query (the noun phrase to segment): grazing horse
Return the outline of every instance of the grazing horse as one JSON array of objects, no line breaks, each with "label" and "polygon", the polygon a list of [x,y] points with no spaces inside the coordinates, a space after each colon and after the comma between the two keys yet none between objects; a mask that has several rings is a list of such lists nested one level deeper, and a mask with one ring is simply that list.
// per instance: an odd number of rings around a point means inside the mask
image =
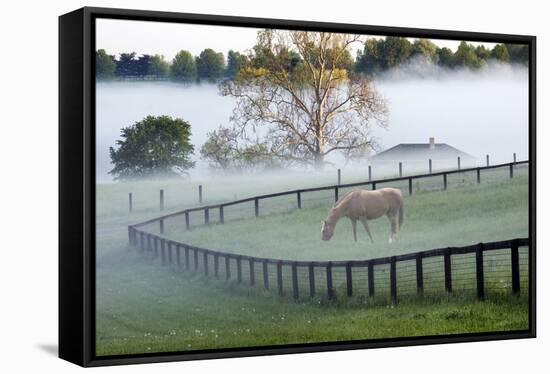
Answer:
[{"label": "grazing horse", "polygon": [[374,242],[368,225],[367,220],[374,220],[386,214],[390,222],[391,230],[389,240],[391,244],[396,238],[397,233],[403,222],[404,208],[403,198],[400,190],[392,188],[383,188],[375,191],[363,190],[355,190],[350,192],[340,199],[330,211],[327,217],[322,223],[322,240],[330,240],[333,235],[336,224],[341,217],[348,217],[351,221],[353,230],[354,240],[357,241],[356,228],[356,223],[358,219],[364,226],[372,242]]}]

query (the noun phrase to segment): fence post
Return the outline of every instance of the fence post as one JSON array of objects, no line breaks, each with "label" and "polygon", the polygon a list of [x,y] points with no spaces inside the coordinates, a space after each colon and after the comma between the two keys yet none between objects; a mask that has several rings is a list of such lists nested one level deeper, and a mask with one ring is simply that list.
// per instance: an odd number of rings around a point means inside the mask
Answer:
[{"label": "fence post", "polygon": [[433,173],[432,172],[432,159],[429,159],[429,174]]},{"label": "fence post", "polygon": [[241,256],[238,256],[236,260],[237,262],[237,282],[240,283],[242,282],[242,271]]},{"label": "fence post", "polygon": [[225,265],[226,280],[229,280],[231,276],[230,265],[230,259],[228,255],[224,255]]},{"label": "fence post", "polygon": [[399,162],[399,177],[402,177],[402,162]]},{"label": "fence post", "polygon": [[259,199],[257,198],[254,199],[255,216],[256,217],[260,216],[259,215]]},{"label": "fence post", "polygon": [[513,163],[515,164],[517,161],[516,157],[516,153],[514,151],[513,156]]},{"label": "fence post", "polygon": [[462,169],[461,168],[461,159],[459,155],[457,158],[457,162],[458,170]]},{"label": "fence post", "polygon": [[166,265],[165,248],[165,239],[161,239],[160,241],[161,251],[161,262],[163,266]]},{"label": "fence post", "polygon": [[129,212],[132,213],[133,209],[132,193],[130,192],[128,196],[129,200],[128,199],[129,205]]},{"label": "fence post", "polygon": [[297,205],[298,209],[301,209],[302,205],[301,204],[301,191],[297,191]]},{"label": "fence post", "polygon": [[376,190],[376,184],[374,181],[372,184],[372,190]]},{"label": "fence post", "polygon": [[372,179],[372,169],[370,164],[368,167],[368,180],[371,181]]},{"label": "fence post", "polygon": [[181,246],[180,244],[176,244],[176,262],[179,268],[180,266],[181,268]]},{"label": "fence post", "polygon": [[282,274],[282,261],[278,261],[277,264],[277,283],[278,293],[279,295],[283,295],[283,291]]},{"label": "fence post", "polygon": [[520,294],[520,280],[519,257],[519,252],[517,240],[513,240],[511,244],[511,262],[512,284],[512,290],[514,294]]},{"label": "fence post", "polygon": [[203,267],[205,275],[208,276],[209,274],[208,257],[208,253],[209,252],[205,251],[203,253]]},{"label": "fence post", "polygon": [[476,170],[477,184],[480,184],[480,169],[479,166]]},{"label": "fence post", "polygon": [[310,297],[314,297],[315,295],[315,276],[313,263],[310,262],[308,266],[309,283]]},{"label": "fence post", "polygon": [[293,262],[291,266],[292,274],[292,278],[293,296],[295,300],[296,298],[296,301],[299,297],[298,280],[297,273],[297,266],[296,262]]},{"label": "fence post", "polygon": [[490,166],[490,161],[489,154],[487,154],[486,157],[486,166]]},{"label": "fence post", "polygon": [[144,235],[144,233],[142,232],[140,232],[140,246],[142,250],[145,250]]},{"label": "fence post", "polygon": [[396,259],[393,255],[390,259],[390,285],[391,301],[393,305],[397,305],[397,292],[396,271]]},{"label": "fence post", "polygon": [[332,263],[333,262],[329,261],[326,267],[326,273],[327,291],[327,295],[329,299],[333,299],[334,295],[333,287],[332,270]]},{"label": "fence post", "polygon": [[483,300],[485,298],[484,279],[484,275],[483,252],[483,244],[479,243],[476,249],[476,277],[477,295],[479,300]]},{"label": "fence post", "polygon": [[513,168],[514,164],[513,163],[509,165],[509,172],[510,178],[513,178]]},{"label": "fence post", "polygon": [[170,241],[167,242],[168,259],[168,263],[171,264],[173,263],[172,248],[172,242]]},{"label": "fence post", "polygon": [[353,288],[352,271],[351,262],[348,262],[346,265],[346,280],[347,296],[350,297],[351,297],[353,292]]},{"label": "fence post", "polygon": [[164,221],[165,220],[161,219],[159,221],[159,226],[160,234],[164,234]]},{"label": "fence post", "polygon": [[190,268],[189,252],[189,248],[187,245],[184,247],[185,255],[185,266],[186,270],[189,270]]},{"label": "fence post", "polygon": [[204,219],[205,225],[209,225],[209,210],[210,209],[206,208],[204,210]]},{"label": "fence post", "polygon": [[337,202],[339,198],[339,190],[338,186],[335,186],[334,188],[335,202]]},{"label": "fence post", "polygon": [[190,228],[190,220],[189,213],[187,210],[185,213],[185,219],[186,229],[189,230]]},{"label": "fence post", "polygon": [[410,178],[409,177],[408,182],[409,195],[412,195],[413,193],[413,187],[412,178]]},{"label": "fence post", "polygon": [[249,273],[250,285],[253,286],[255,285],[255,275],[254,266],[254,262],[252,258],[250,258],[249,261]]},{"label": "fence post", "polygon": [[160,211],[163,211],[164,209],[164,191],[162,188],[160,191]]},{"label": "fence post", "polygon": [[154,249],[154,256],[155,258],[158,257],[159,248],[159,239],[157,237],[153,237]]},{"label": "fence post", "polygon": [[337,171],[337,175],[338,185],[342,184],[341,183],[341,169],[338,169]]},{"label": "fence post", "polygon": [[417,291],[417,295],[421,297],[423,296],[423,285],[424,287],[423,278],[423,264],[422,253],[420,252],[416,254],[416,275]]},{"label": "fence post", "polygon": [[452,293],[452,280],[451,259],[451,250],[447,249],[444,255],[444,266],[445,288],[448,293]]},{"label": "fence post", "polygon": [[219,219],[221,224],[224,224],[224,210],[223,205],[220,205],[219,210]]},{"label": "fence post", "polygon": [[219,254],[216,253],[214,256],[214,275],[216,279],[219,279]]},{"label": "fence post", "polygon": [[199,267],[198,250],[197,248],[193,248],[194,254],[194,270],[197,271],[198,271]]},{"label": "fence post", "polygon": [[203,192],[202,185],[200,185],[198,186],[199,198],[199,204],[202,204],[203,202]]},{"label": "fence post", "polygon": [[373,297],[375,293],[374,282],[374,266],[372,261],[369,261],[368,264],[368,291],[369,297]]},{"label": "fence post", "polygon": [[263,275],[264,287],[267,291],[269,288],[269,281],[268,268],[268,264],[267,260],[263,260],[262,266],[263,268]]},{"label": "fence post", "polygon": [[444,190],[447,190],[447,174],[445,173],[444,172],[443,176]]}]

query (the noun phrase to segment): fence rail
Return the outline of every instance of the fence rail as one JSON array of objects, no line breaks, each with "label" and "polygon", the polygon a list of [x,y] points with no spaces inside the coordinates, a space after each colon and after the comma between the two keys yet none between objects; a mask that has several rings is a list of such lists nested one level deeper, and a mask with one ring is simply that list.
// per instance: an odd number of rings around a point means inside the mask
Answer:
[{"label": "fence rail", "polygon": [[[276,290],[279,295],[288,294],[297,299],[307,296],[325,295],[330,299],[340,295],[390,298],[389,302],[396,304],[399,296],[465,292],[472,292],[480,299],[484,299],[488,292],[511,292],[517,294],[528,285],[529,278],[530,240],[526,238],[476,244],[467,246],[439,248],[418,252],[366,260],[336,261],[298,261],[283,259],[257,257],[202,248],[163,237],[165,220],[184,215],[186,229],[191,228],[190,213],[204,211],[204,221],[200,223],[208,225],[211,221],[211,213],[218,209],[220,225],[226,221],[224,208],[243,203],[253,203],[254,216],[260,216],[260,200],[295,194],[297,208],[301,210],[303,194],[318,191],[334,190],[334,199],[338,200],[340,189],[368,185],[375,189],[381,184],[399,181],[408,181],[409,194],[413,193],[412,180],[442,176],[443,188],[448,189],[448,175],[476,171],[476,183],[480,183],[482,169],[510,168],[509,176],[513,179],[513,167],[529,161],[511,163],[376,180],[285,191],[255,196],[233,201],[187,209],[128,226],[129,243],[140,251],[150,253],[155,257],[159,257],[163,265],[175,264],[179,267],[215,278]],[[159,222],[159,235],[144,230],[143,226]]]},{"label": "fence rail", "polygon": [[[343,287],[342,295],[349,296],[388,296],[393,304],[397,303],[399,293],[398,289],[412,280],[416,285],[401,293],[405,295],[424,295],[428,284],[440,281],[441,285],[440,290],[449,293],[474,290],[478,298],[483,301],[488,291],[509,291],[518,295],[522,287],[522,276],[526,280],[525,268],[529,257],[529,238],[483,243],[460,247],[450,247],[366,260],[336,261],[299,261],[251,256],[211,250],[168,239],[130,226],[128,230],[130,244],[142,252],[150,252],[155,257],[160,257],[162,265],[174,264],[178,266],[207,276],[269,289],[273,286],[279,295],[284,295],[287,291],[295,299],[305,296],[311,297],[324,293],[330,300],[337,295],[336,289],[339,284]],[[435,262],[430,259],[441,260],[443,265],[439,271],[433,269]],[[496,274],[497,287],[486,284],[494,277],[490,274]],[[520,247],[528,247],[527,251],[520,254]],[[467,287],[471,280],[475,281],[475,287]],[[380,280],[380,272],[385,274],[385,280]],[[364,282],[358,286],[354,278]],[[507,279],[506,284],[502,285],[503,279]],[[222,267],[224,276],[220,276]]]},{"label": "fence rail", "polygon": [[260,208],[259,202],[262,200],[290,195],[296,195],[297,207],[301,209],[301,201],[304,193],[332,190],[334,191],[334,200],[337,201],[340,196],[340,190],[348,188],[370,185],[373,190],[377,189],[381,184],[385,184],[393,182],[408,181],[408,191],[409,195],[413,195],[413,180],[442,176],[443,188],[445,191],[448,187],[448,175],[459,174],[470,172],[476,172],[476,180],[478,184],[481,182],[481,171],[500,168],[509,168],[509,177],[513,179],[513,168],[518,165],[529,164],[528,160],[522,161],[479,167],[468,168],[413,175],[409,176],[363,181],[345,184],[339,184],[317,187],[291,190],[254,196],[222,203],[201,206],[187,209],[164,215],[133,225],[135,227],[143,226],[160,221],[160,226],[163,227],[163,220],[175,217],[182,215],[186,215],[186,226],[189,227],[189,214],[195,212],[203,211],[205,217],[209,217],[210,210],[219,210],[220,219],[220,223],[224,224],[223,214],[224,208],[240,204],[254,202],[254,212],[255,216],[259,216]]}]

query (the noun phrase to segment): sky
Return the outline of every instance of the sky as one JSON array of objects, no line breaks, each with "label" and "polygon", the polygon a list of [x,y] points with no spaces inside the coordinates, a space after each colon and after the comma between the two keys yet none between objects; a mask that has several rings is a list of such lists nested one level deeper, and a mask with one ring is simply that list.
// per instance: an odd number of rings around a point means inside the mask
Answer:
[{"label": "sky", "polygon": [[[253,28],[201,25],[144,21],[102,19],[98,19],[96,29],[96,49],[105,49],[109,55],[117,55],[122,52],[135,52],[139,55],[144,54],[160,54],[170,61],[182,49],[188,50],[194,55],[199,55],[202,50],[209,48],[222,52],[226,55],[229,49],[243,52],[255,45],[256,33],[261,29]],[[460,41],[454,41],[431,39],[435,44],[441,47],[447,47],[455,51]],[[475,45],[483,44],[490,48],[495,44],[489,43],[471,43]],[[357,49],[363,49],[358,42]]]}]

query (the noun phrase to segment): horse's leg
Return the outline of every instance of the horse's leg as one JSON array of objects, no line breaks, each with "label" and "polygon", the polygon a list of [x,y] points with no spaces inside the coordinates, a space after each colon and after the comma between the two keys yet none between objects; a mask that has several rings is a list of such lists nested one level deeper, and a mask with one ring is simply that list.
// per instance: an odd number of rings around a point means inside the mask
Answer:
[{"label": "horse's leg", "polygon": [[372,243],[374,243],[374,241],[370,231],[369,227],[367,223],[367,219],[365,217],[361,217],[359,218],[363,225],[364,225],[365,229],[367,232]]},{"label": "horse's leg", "polygon": [[395,214],[388,213],[388,217],[390,221],[390,232],[389,243],[391,243],[395,240],[397,232],[397,215]]},{"label": "horse's leg", "polygon": [[353,234],[354,238],[354,241],[357,242],[356,227],[356,219],[350,218],[352,225]]}]

